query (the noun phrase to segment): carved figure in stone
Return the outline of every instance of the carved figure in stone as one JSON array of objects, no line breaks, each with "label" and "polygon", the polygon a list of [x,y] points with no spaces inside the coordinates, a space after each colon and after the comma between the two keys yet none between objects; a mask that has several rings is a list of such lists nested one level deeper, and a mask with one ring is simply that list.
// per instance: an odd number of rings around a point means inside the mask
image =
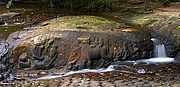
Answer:
[{"label": "carved figure in stone", "polygon": [[57,57],[57,46],[53,45],[53,41],[47,40],[44,45],[42,44],[36,46],[34,50],[33,57],[34,58],[32,62],[33,62],[32,65],[31,69],[48,69],[52,67],[53,65],[53,63]]},{"label": "carved figure in stone", "polygon": [[93,44],[93,48],[91,43],[90,45],[90,38],[78,38],[79,45],[76,44],[76,46],[73,46],[73,48],[71,52],[70,51],[70,56],[67,68],[71,70],[79,69],[88,68],[92,68],[92,66],[94,62],[93,62],[94,60],[101,61],[101,64],[97,64],[99,65],[94,67],[96,68],[99,68],[103,66],[104,62],[104,60],[107,60],[105,59],[110,57],[107,54],[106,48],[104,47],[103,47],[102,43],[99,42],[99,44],[95,46]]},{"label": "carved figure in stone", "polygon": [[[100,68],[104,66],[105,65],[106,67],[109,63],[105,64],[105,61],[109,61],[110,62],[110,57],[107,52],[107,48],[105,47],[103,43],[103,39],[96,38],[96,40],[92,43],[90,47],[89,50],[85,51],[81,51],[84,52],[89,52],[87,54],[89,57],[91,63],[90,63],[92,68],[93,65],[94,67],[95,60],[100,61],[100,64],[97,65],[96,68]],[[91,47],[93,44],[95,46]]]},{"label": "carved figure in stone", "polygon": [[23,52],[19,57],[19,67],[24,68],[30,68],[31,64],[30,63],[30,59],[28,58],[28,54],[25,52]]},{"label": "carved figure in stone", "polygon": [[10,53],[11,55],[10,51],[11,51],[9,48],[9,43],[5,41],[1,41],[0,44],[0,81],[5,80],[8,78],[12,70],[13,66],[10,62]]},{"label": "carved figure in stone", "polygon": [[68,63],[66,67],[68,70],[73,70],[77,67],[75,63],[77,62],[80,57],[80,46],[76,43],[74,43],[71,47],[69,58]]},{"label": "carved figure in stone", "polygon": [[9,45],[8,42],[4,41],[1,41],[0,44],[0,61],[2,57],[6,54],[7,54],[9,49],[8,50]]},{"label": "carved figure in stone", "polygon": [[114,60],[115,61],[121,60],[125,60],[129,58],[130,58],[130,53],[128,49],[128,45],[127,42],[124,42],[121,49],[119,50],[118,54]]}]

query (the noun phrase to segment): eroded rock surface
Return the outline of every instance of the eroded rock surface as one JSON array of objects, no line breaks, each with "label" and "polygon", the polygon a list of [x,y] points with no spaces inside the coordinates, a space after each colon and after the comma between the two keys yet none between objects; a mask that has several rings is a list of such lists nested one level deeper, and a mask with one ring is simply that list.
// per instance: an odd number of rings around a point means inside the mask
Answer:
[{"label": "eroded rock surface", "polygon": [[149,28],[152,33],[151,37],[154,38],[156,38],[160,40],[165,44],[167,53],[167,56],[171,57],[175,57],[179,51],[180,42],[179,37],[180,33],[180,29],[178,28],[180,21],[178,17],[172,16],[158,15],[154,14],[151,14],[147,15],[141,15],[141,18],[138,17],[140,16],[132,17],[132,23],[139,25],[142,27],[146,27]]},{"label": "eroded rock surface", "polygon": [[147,32],[140,31],[136,29],[132,28],[128,26],[122,27],[120,23],[114,22],[101,17],[91,16],[66,16],[64,17],[56,18],[42,23],[36,27],[26,28],[22,31],[16,32],[10,35],[7,41],[12,44],[9,46],[13,48],[12,53],[12,61],[17,68],[26,69],[40,69],[61,68],[65,68],[65,70],[77,70],[87,68],[91,68],[95,69],[96,68],[107,67],[110,63],[114,61],[127,60],[134,60],[152,57],[153,43],[148,36],[151,35]]},{"label": "eroded rock surface", "polygon": [[179,59],[180,45],[180,28],[179,30],[180,22],[180,11],[179,9],[180,3],[178,2],[174,3],[172,3],[167,7],[158,8],[154,9],[151,13],[147,14],[142,14],[137,13],[135,14],[130,12],[130,13],[110,13],[106,13],[106,15],[116,17],[116,19],[120,18],[121,19],[124,21],[126,21],[126,23],[133,26],[138,27],[142,29],[146,29],[150,31],[151,33],[151,37],[154,38],[155,38],[161,41],[161,43],[165,44],[166,52],[168,57],[173,57],[177,59]]}]

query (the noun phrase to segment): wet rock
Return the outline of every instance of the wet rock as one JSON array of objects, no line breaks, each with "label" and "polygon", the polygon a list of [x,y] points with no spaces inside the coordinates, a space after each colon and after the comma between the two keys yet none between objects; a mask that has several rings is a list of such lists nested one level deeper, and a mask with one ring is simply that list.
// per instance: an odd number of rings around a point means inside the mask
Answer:
[{"label": "wet rock", "polygon": [[126,15],[125,17],[124,20],[129,19],[128,22],[129,23],[136,26],[137,25],[138,25],[142,28],[146,28],[150,29],[151,33],[151,37],[154,38],[158,39],[158,40],[162,41],[161,43],[165,44],[167,56],[170,57],[174,57],[172,58],[176,57],[177,53],[178,53],[180,48],[179,49],[180,39],[179,41],[180,29],[177,27],[180,25],[180,21],[178,17],[177,16],[173,16],[161,14],[152,14],[144,15],[140,14],[138,15],[134,15],[128,16],[128,19]]},{"label": "wet rock", "polygon": [[151,87],[151,85],[149,84],[144,84],[143,87]]},{"label": "wet rock", "polygon": [[30,67],[30,63],[28,58],[28,54],[25,52],[23,53],[19,56],[19,63],[20,65],[19,66],[23,68],[29,68]]},{"label": "wet rock", "polygon": [[3,1],[0,1],[0,5],[6,4],[5,0],[1,0]]},{"label": "wet rock", "polygon": [[178,52],[175,58],[175,61],[176,59],[179,63],[180,61],[180,52]]},{"label": "wet rock", "polygon": [[143,69],[141,69],[136,71],[138,72],[136,73],[141,74],[145,74],[147,72]]},{"label": "wet rock", "polygon": [[20,13],[12,12],[8,12],[10,13],[6,13],[0,14],[0,21],[3,22],[10,18],[21,15]]},{"label": "wet rock", "polygon": [[5,79],[3,74],[0,74],[0,81],[4,80]]},{"label": "wet rock", "polygon": [[[39,26],[31,28],[11,34],[7,40],[10,43],[15,43],[9,45],[14,48],[12,48],[12,61],[17,67],[19,64],[21,69],[25,68],[34,69],[49,69],[55,67],[60,68],[64,67],[68,70],[77,70],[87,68],[91,68],[95,69],[96,68],[107,67],[111,62],[115,61],[128,60],[132,60],[141,59],[146,57],[150,58],[153,50],[153,42],[148,38],[149,32],[137,31],[139,30],[133,31],[124,32],[120,24],[116,22],[107,20],[107,19],[101,17],[91,16],[69,16],[65,17],[62,17],[50,20],[42,23],[43,24],[49,24],[45,26]],[[89,28],[83,28],[79,29],[78,26],[86,26]],[[112,32],[111,29],[116,29]],[[145,36],[144,33],[148,33]],[[17,38],[19,39],[14,39]]]}]

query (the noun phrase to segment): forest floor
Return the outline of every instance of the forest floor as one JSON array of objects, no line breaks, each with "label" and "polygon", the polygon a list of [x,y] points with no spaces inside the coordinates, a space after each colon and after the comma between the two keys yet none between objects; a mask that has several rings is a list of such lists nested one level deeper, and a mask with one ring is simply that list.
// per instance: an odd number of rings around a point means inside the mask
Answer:
[{"label": "forest floor", "polygon": [[171,5],[167,7],[161,7],[154,10],[153,11],[154,14],[166,15],[173,16],[179,16],[180,18],[180,2],[176,2],[176,3],[169,4]]}]

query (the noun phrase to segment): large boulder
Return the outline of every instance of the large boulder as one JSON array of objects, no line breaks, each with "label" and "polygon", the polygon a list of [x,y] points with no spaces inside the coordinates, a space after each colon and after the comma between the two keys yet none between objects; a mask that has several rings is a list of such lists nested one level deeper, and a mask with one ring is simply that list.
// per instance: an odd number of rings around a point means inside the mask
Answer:
[{"label": "large boulder", "polygon": [[9,47],[12,48],[11,61],[15,66],[16,68],[25,69],[41,69],[60,68],[64,68],[67,70],[77,70],[87,68],[91,68],[95,69],[96,68],[107,67],[110,63],[114,61],[133,60],[148,58],[152,57],[153,47],[153,43],[149,37],[150,34],[144,30],[140,30],[132,28],[122,23],[118,23],[101,17],[93,16],[66,16],[64,17],[56,18],[42,23],[35,27],[25,28],[21,31],[16,32],[11,34],[7,40],[10,45]]}]

